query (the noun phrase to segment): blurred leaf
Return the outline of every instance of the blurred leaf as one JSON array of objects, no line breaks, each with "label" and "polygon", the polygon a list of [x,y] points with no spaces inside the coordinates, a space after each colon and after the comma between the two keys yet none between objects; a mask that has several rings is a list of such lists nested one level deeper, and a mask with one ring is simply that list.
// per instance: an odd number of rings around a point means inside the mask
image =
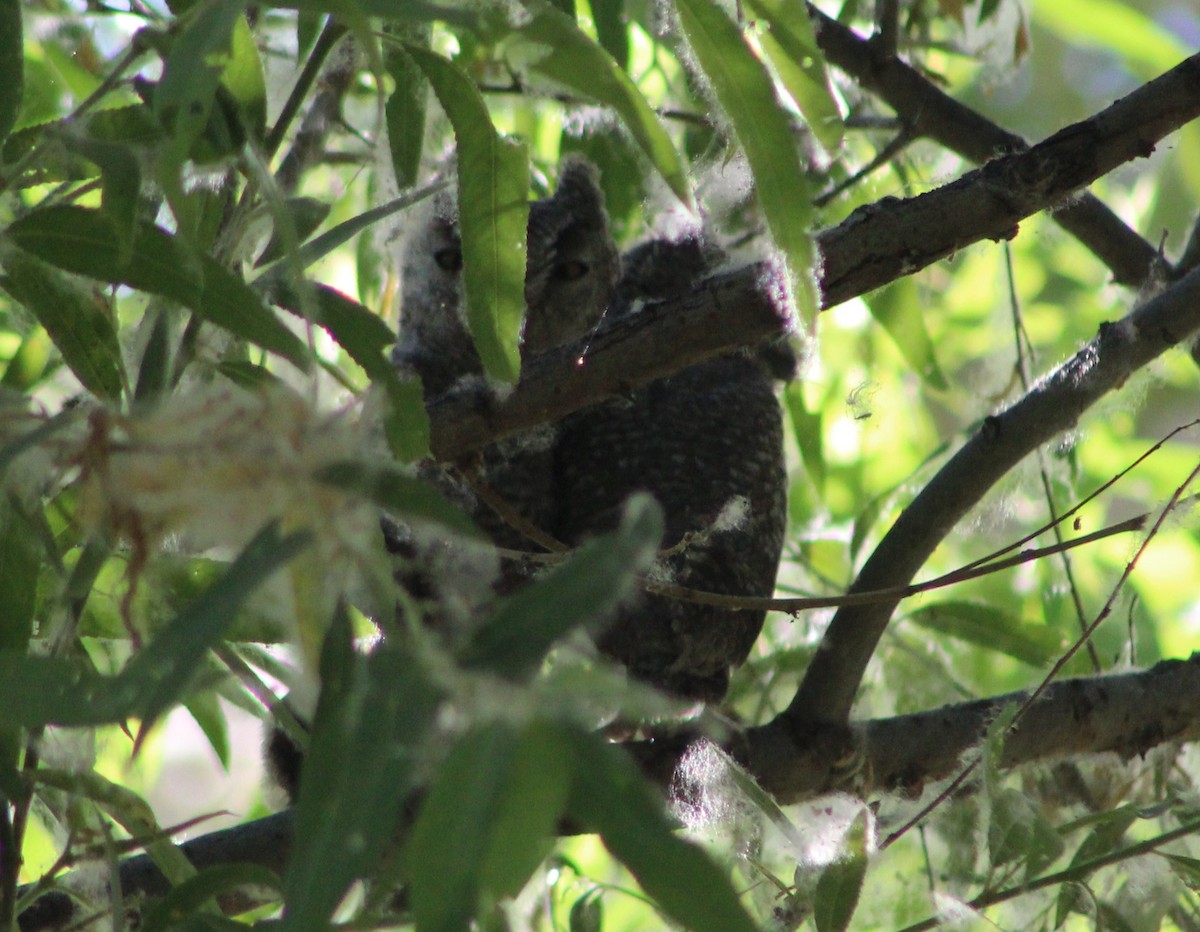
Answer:
[{"label": "blurred leaf", "polygon": [[223,636],[245,599],[274,572],[286,564],[308,544],[308,534],[295,533],[282,538],[274,525],[268,525],[248,543],[219,580],[210,587],[151,642],[131,659],[118,678],[121,687],[137,692],[139,714],[147,721],[155,719],[186,690],[203,656]]},{"label": "blurred leaf", "polygon": [[[214,904],[218,896],[251,886],[277,891],[281,889],[279,878],[270,870],[259,865],[246,863],[227,863],[208,867],[173,888],[161,899],[151,905],[142,916],[138,927],[141,932],[161,932],[179,929],[181,921],[194,917],[208,904]],[[245,929],[245,925],[229,922],[229,928]]]},{"label": "blurred leaf", "polygon": [[527,61],[533,69],[599,103],[613,108],[636,143],[683,205],[693,207],[690,183],[683,162],[656,114],[629,77],[613,58],[580,29],[574,19],[542,0],[521,0],[530,17],[515,34],[510,58]]},{"label": "blurred leaf", "polygon": [[440,688],[432,682],[415,658],[398,645],[387,643],[365,658],[354,651],[348,617],[340,610],[325,640],[321,661],[322,692],[314,721],[308,756],[304,760],[295,813],[295,833],[285,884],[285,928],[324,929],[351,882],[368,871],[394,839],[394,835],[415,776],[414,769],[423,763],[422,744],[440,701]]},{"label": "blurred leaf", "polygon": [[992,866],[998,866],[1018,859],[1025,863],[1027,876],[1034,876],[1042,868],[1059,857],[1064,849],[1063,841],[1032,799],[1024,793],[1007,787],[990,798],[991,810],[988,826],[988,847]]},{"label": "blurred leaf", "polygon": [[868,865],[867,841],[869,813],[862,809],[851,825],[844,840],[845,848],[834,862],[828,865],[821,873],[815,893],[813,918],[818,932],[841,932],[848,928],[858,903]]},{"label": "blurred leaf", "polygon": [[41,553],[36,544],[36,537],[27,517],[17,506],[15,501],[0,496],[0,606],[4,606],[0,618],[0,651],[25,651],[32,636],[37,590],[38,569],[41,562]]},{"label": "blurred leaf", "polygon": [[872,315],[885,329],[914,371],[931,387],[940,391],[946,391],[950,386],[937,363],[934,343],[927,330],[925,320],[925,308],[917,293],[915,284],[911,278],[905,278],[873,293],[866,300]]},{"label": "blurred leaf", "polygon": [[612,58],[622,70],[628,70],[630,55],[630,39],[625,16],[624,3],[619,0],[594,0],[590,4],[594,25],[600,45]]},{"label": "blurred leaf", "polygon": [[147,840],[144,846],[164,875],[173,883],[181,882],[195,873],[195,869],[189,860],[163,833],[150,806],[141,796],[93,771],[67,771],[39,767],[35,777],[38,783],[56,788],[93,801],[132,837]]},{"label": "blurred leaf", "polygon": [[826,466],[824,458],[822,430],[823,426],[823,416],[820,410],[810,411],[805,402],[803,385],[798,381],[789,384],[784,391],[784,402],[797,442],[803,463],[811,480],[818,490],[823,489],[826,478]]},{"label": "blurred leaf", "polygon": [[0,0],[0,147],[14,126],[21,108],[24,85],[23,33],[20,0]]},{"label": "blurred leaf", "polygon": [[826,150],[832,153],[840,146],[844,131],[841,115],[825,66],[824,56],[817,44],[810,18],[802,8],[788,4],[783,0],[747,0],[747,5],[755,17],[765,20],[767,28],[758,31],[759,42],[774,66],[784,87],[796,103],[808,125]]},{"label": "blurred leaf", "polygon": [[179,32],[174,37],[164,61],[163,74],[153,91],[153,105],[156,115],[171,132],[178,151],[186,153],[207,125],[222,72],[231,59],[233,31],[243,9],[242,0],[209,0],[196,6],[190,15],[178,19]]},{"label": "blurred leaf", "polygon": [[1061,634],[1048,626],[1028,624],[1004,610],[988,603],[964,601],[944,601],[925,606],[907,616],[908,620],[925,628],[955,637],[988,649],[1003,653],[1032,666],[1041,667],[1053,660],[1063,646]]},{"label": "blurred leaf", "polygon": [[346,461],[330,465],[319,471],[315,477],[318,481],[359,495],[381,506],[399,519],[432,521],[451,531],[478,537],[479,532],[466,514],[447,500],[444,495],[428,482],[405,473],[397,467],[384,463],[367,463]]},{"label": "blurred leaf", "polygon": [[221,706],[217,692],[212,690],[201,690],[188,697],[183,704],[203,733],[222,768],[228,771],[231,761],[229,735],[225,714]]},{"label": "blurred leaf", "polygon": [[1083,45],[1101,49],[1135,69],[1140,78],[1147,80],[1156,77],[1194,52],[1176,35],[1158,23],[1145,11],[1116,0],[1058,0],[1049,4],[1035,4],[1032,8],[1034,23],[1059,35],[1067,45]]},{"label": "blurred leaf", "polygon": [[789,120],[776,99],[772,79],[761,62],[751,53],[734,23],[713,0],[678,0],[676,6],[687,40],[744,151],[756,184],[758,205],[786,262],[791,286],[807,330],[813,331],[819,304],[813,274],[815,252],[809,230],[812,196],[811,185],[799,159]]},{"label": "blurred leaf", "polygon": [[568,812],[586,830],[599,832],[607,848],[632,871],[645,892],[676,922],[694,932],[753,932],[755,925],[743,909],[726,873],[696,846],[676,836],[663,811],[663,802],[625,753],[595,734],[571,731],[573,782]]},{"label": "blurred leaf", "polygon": [[120,349],[114,326],[101,297],[88,293],[75,282],[55,269],[18,250],[5,248],[0,285],[32,314],[45,329],[62,355],[64,361],[87,390],[102,399],[118,400],[124,383]]},{"label": "blurred leaf", "polygon": [[[1080,845],[1073,856],[1068,869],[1108,854],[1120,845],[1130,825],[1137,819],[1138,814],[1135,806],[1123,806],[1102,814],[1100,820]],[[1060,927],[1074,908],[1078,898],[1078,889],[1073,885],[1064,885],[1059,892],[1056,902],[1055,928]]]},{"label": "blurred leaf", "polygon": [[[324,221],[332,208],[329,203],[309,197],[293,197],[285,200],[284,209],[287,214],[287,220],[291,223],[297,245],[304,242]],[[270,263],[282,255],[286,247],[288,238],[283,236],[276,230],[255,264],[259,266]]]},{"label": "blurred leaf", "polygon": [[262,138],[266,121],[267,97],[263,66],[253,31],[243,13],[235,21],[230,38],[230,55],[220,75],[220,84],[236,105],[239,122],[256,139]]},{"label": "blurred leaf", "polygon": [[520,732],[503,723],[490,723],[462,737],[439,769],[426,796],[408,842],[407,857],[411,899],[416,922],[425,931],[466,929],[484,897],[486,902],[515,895],[548,852],[569,791],[569,744],[557,728],[536,723]]},{"label": "blurred leaf", "polygon": [[134,395],[135,401],[144,402],[161,396],[170,385],[170,318],[164,309],[160,307],[147,311],[152,317],[151,328],[141,358]]},{"label": "blurred leaf", "polygon": [[60,206],[34,211],[9,226],[7,235],[25,250],[64,270],[168,297],[195,310],[204,319],[285,358],[304,371],[309,367],[309,349],[269,311],[245,282],[210,257],[192,255],[180,240],[148,222],[139,224],[130,257],[123,261],[111,223],[101,212],[78,207]]},{"label": "blurred leaf", "polygon": [[453,126],[458,148],[458,191],[459,227],[463,251],[463,277],[469,327],[488,376],[515,383],[520,365],[518,343],[524,310],[525,248],[528,213],[528,169],[525,145],[500,136],[493,126],[485,104],[473,81],[459,67],[419,46],[407,45],[406,50],[425,74]]},{"label": "blurred leaf", "polygon": [[[401,190],[414,186],[418,181],[421,158],[425,141],[425,128],[429,88],[422,73],[409,56],[390,45],[385,45],[384,54],[385,66],[395,85],[385,104],[385,117],[388,141],[396,183]],[[384,22],[383,33],[388,37],[421,47],[429,47],[431,30],[430,24],[408,26]]]},{"label": "blurred leaf", "polygon": [[568,932],[602,932],[603,926],[603,903],[598,890],[592,890],[577,899],[572,905],[568,919]]},{"label": "blurred leaf", "polygon": [[503,600],[489,619],[478,629],[463,650],[459,661],[468,668],[485,669],[513,680],[534,672],[552,645],[576,626],[601,624],[609,620],[622,601],[632,594],[638,574],[648,569],[662,540],[663,520],[660,506],[647,494],[630,497],[619,530],[583,544],[569,560],[544,577]]}]

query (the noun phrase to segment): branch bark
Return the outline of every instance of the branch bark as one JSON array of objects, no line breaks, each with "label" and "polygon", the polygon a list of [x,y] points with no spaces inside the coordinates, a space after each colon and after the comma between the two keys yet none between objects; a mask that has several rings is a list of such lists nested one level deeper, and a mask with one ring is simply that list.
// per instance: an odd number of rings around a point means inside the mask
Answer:
[{"label": "branch bark", "polygon": [[[912,135],[932,139],[978,165],[998,156],[1025,151],[1030,147],[1025,139],[1004,129],[953,98],[889,51],[887,42],[879,39],[866,40],[809,4],[818,44],[829,62],[853,78],[858,85],[879,97],[901,118]],[[1157,258],[1157,250],[1090,193],[1084,192],[1069,204],[1055,211],[1052,217],[1112,270],[1115,282],[1136,288],[1144,282]]]},{"label": "branch bark", "polygon": [[[948,462],[905,509],[868,560],[849,591],[880,590],[908,584],[938,544],[999,479],[1038,446],[1074,426],[1080,416],[1107,392],[1122,385],[1130,375],[1200,328],[1200,270],[1193,270],[1177,283],[1115,324],[1102,324],[1097,336],[1008,410],[986,419],[978,431]],[[803,732],[810,722],[845,722],[867,664],[899,600],[847,607],[837,611],[791,705],[782,715]]]},{"label": "branch bark", "polygon": [[1004,240],[1016,236],[1020,221],[1042,210],[1065,208],[1078,190],[1130,160],[1149,156],[1162,138],[1200,115],[1200,55],[1195,55],[1085,121],[1067,127],[1024,152],[1002,156],[946,186],[904,201],[871,204],[854,212],[844,222],[817,235],[823,259],[820,275],[824,308],[832,306],[914,272],[981,239]]},{"label": "branch bark", "polygon": [[[797,744],[779,721],[736,735],[725,747],[783,805],[847,787],[862,795],[920,789],[926,783],[952,776],[980,741],[990,721],[1005,705],[1023,702],[1029,694],[1022,692],[891,718],[868,721],[849,728],[834,726],[813,729],[806,743]],[[1187,660],[1165,661],[1146,671],[1066,680],[1053,684],[1031,708],[1006,743],[1001,762],[1005,768],[1080,755],[1110,752],[1126,758],[1141,754],[1164,742],[1200,739],[1200,653]],[[291,810],[249,823],[202,836],[180,846],[197,868],[242,862],[258,864],[282,873],[291,849]],[[688,734],[627,745],[644,770],[666,790],[675,785],[679,762],[698,736]],[[22,932],[71,927],[87,917],[64,892],[45,894],[19,918]],[[121,862],[119,873],[123,896],[159,897],[170,887],[151,860],[144,855]],[[254,902],[248,893],[222,901],[227,910],[245,910]]]}]

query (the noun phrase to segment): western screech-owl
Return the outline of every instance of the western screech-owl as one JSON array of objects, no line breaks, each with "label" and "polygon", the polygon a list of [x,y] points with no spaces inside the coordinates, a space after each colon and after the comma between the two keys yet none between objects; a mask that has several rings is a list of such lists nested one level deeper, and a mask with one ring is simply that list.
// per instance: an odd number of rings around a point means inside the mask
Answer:
[{"label": "western screech-owl", "polygon": [[[772,378],[789,376],[787,348],[731,353],[647,385],[625,399],[609,401],[576,414],[537,437],[499,443],[486,452],[481,479],[529,522],[571,545],[614,527],[628,495],[641,490],[652,493],[666,513],[665,548],[690,533],[692,542],[664,560],[663,573],[678,586],[733,595],[769,596],[773,590],[787,514],[781,416]],[[696,239],[651,241],[628,253],[622,277],[593,168],[578,160],[565,161],[555,195],[532,204],[529,225],[523,353],[524,357],[582,336],[607,315],[635,314],[644,303],[682,295],[697,285],[720,256]],[[632,675],[679,696],[713,702],[725,696],[731,669],[744,661],[762,626],[765,612],[728,610],[645,593],[623,608],[596,640],[601,651],[624,664]],[[399,368],[420,374],[428,396],[462,389],[483,371],[467,328],[459,281],[462,260],[453,215],[443,201],[408,243],[403,262],[405,280],[400,336],[393,358]],[[531,550],[531,542],[485,506],[468,500],[467,506],[483,529],[502,547]],[[502,590],[521,584],[526,577],[516,572],[501,575]]]}]

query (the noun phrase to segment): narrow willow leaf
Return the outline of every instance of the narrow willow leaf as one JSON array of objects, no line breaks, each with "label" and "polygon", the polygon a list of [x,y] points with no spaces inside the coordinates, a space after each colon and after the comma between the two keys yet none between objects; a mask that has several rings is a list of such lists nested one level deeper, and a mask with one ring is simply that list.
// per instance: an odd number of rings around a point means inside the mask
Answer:
[{"label": "narrow willow leaf", "polygon": [[413,656],[389,643],[365,657],[354,651],[348,619],[342,610],[327,635],[321,661],[322,688],[308,752],[304,762],[295,812],[295,835],[285,882],[285,927],[299,929],[327,928],[331,916],[352,881],[367,873],[391,843],[414,780],[414,768],[423,762],[422,746],[440,701],[440,692]]},{"label": "narrow willow leaf", "polygon": [[84,290],[79,284],[54,268],[20,250],[6,249],[4,256],[4,270],[0,277],[0,285],[32,314],[44,328],[62,355],[63,360],[87,390],[101,399],[119,400],[125,380],[116,330],[102,300]]},{"label": "narrow willow leaf", "polygon": [[[409,56],[390,46],[385,46],[384,61],[388,73],[394,81],[394,87],[385,104],[385,118],[393,170],[399,188],[403,190],[416,184],[419,175],[420,161],[424,146],[429,87],[420,70]],[[411,25],[384,23],[383,30],[386,36],[422,47],[429,47],[431,35],[430,24]]]},{"label": "narrow willow leaf", "polygon": [[147,720],[155,719],[186,690],[203,656],[223,636],[247,597],[273,573],[288,562],[307,545],[307,535],[296,533],[283,538],[274,525],[268,525],[248,543],[222,576],[191,605],[176,617],[152,642],[133,657],[118,678],[122,687],[137,693],[139,713]]},{"label": "narrow willow leaf", "polygon": [[359,495],[386,509],[397,518],[432,521],[455,533],[479,536],[479,532],[466,514],[448,500],[429,483],[405,473],[398,468],[385,463],[367,463],[346,461],[325,467],[314,476],[318,481]]},{"label": "narrow willow leaf", "polygon": [[469,327],[486,371],[493,378],[514,383],[520,370],[519,337],[524,310],[525,248],[528,213],[528,166],[525,145],[501,137],[493,126],[483,98],[468,75],[451,62],[417,45],[406,45],[405,49],[423,71],[452,124],[457,142],[459,226],[463,250],[463,278]]},{"label": "narrow willow leaf", "polygon": [[909,277],[871,295],[867,300],[871,314],[884,328],[918,376],[931,387],[941,391],[948,390],[949,384],[937,363],[935,345],[927,329],[924,303],[920,300],[914,281]]},{"label": "narrow willow leaf", "polygon": [[181,882],[195,874],[195,868],[183,853],[164,834],[155,817],[152,808],[141,796],[129,789],[111,781],[95,771],[66,771],[40,768],[35,774],[38,782],[90,800],[98,805],[133,838],[153,839],[144,846],[167,878],[173,883]]},{"label": "narrow willow leaf", "polygon": [[535,70],[599,103],[613,108],[636,143],[681,202],[690,208],[693,204],[690,186],[683,162],[656,114],[627,74],[611,55],[580,29],[574,18],[542,0],[522,0],[530,16],[514,36],[510,57],[518,58]]},{"label": "narrow willow leaf", "polygon": [[804,398],[804,386],[800,381],[789,383],[784,392],[784,402],[797,440],[797,444],[807,473],[818,489],[824,489],[826,474],[822,432],[823,422],[822,409],[809,410]]},{"label": "narrow willow leaf", "polygon": [[814,900],[813,918],[818,932],[841,932],[848,928],[859,900],[868,864],[867,839],[869,832],[869,813],[863,809],[852,823],[844,841],[845,848],[840,857],[823,870],[817,884]]},{"label": "narrow willow leaf", "polygon": [[556,727],[535,724],[521,733],[504,723],[490,723],[463,736],[440,767],[425,799],[408,843],[406,867],[415,919],[420,929],[449,932],[467,927],[482,902],[516,894],[549,851],[555,827],[565,806],[569,785],[569,744]]},{"label": "narrow willow leaf", "polygon": [[35,535],[27,518],[13,501],[0,497],[0,605],[5,606],[0,616],[0,651],[24,652],[33,633],[33,622],[37,588],[38,572],[41,562],[41,552],[35,544]]},{"label": "narrow willow leaf", "polygon": [[[178,929],[181,917],[192,917],[223,894],[251,886],[277,891],[281,888],[279,878],[266,867],[247,863],[227,863],[206,868],[173,888],[161,899],[153,903],[141,918],[138,928],[142,932],[165,932],[170,929]],[[244,929],[245,925],[230,922],[229,928]]]},{"label": "narrow willow leaf", "polygon": [[818,302],[812,271],[816,253],[808,230],[811,213],[812,188],[799,159],[788,117],[776,99],[771,78],[762,63],[752,54],[733,22],[713,0],[678,0],[676,7],[688,41],[744,151],[756,184],[758,203],[776,243],[787,262],[793,292],[809,331],[815,326]]},{"label": "narrow willow leaf", "polygon": [[163,308],[159,307],[149,312],[154,316],[151,330],[141,357],[134,395],[136,401],[144,402],[161,396],[170,384],[170,317]]},{"label": "narrow willow leaf", "polygon": [[949,600],[925,606],[908,616],[908,620],[929,629],[999,652],[1036,667],[1040,667],[1050,662],[1062,648],[1062,635],[1048,626],[1028,624],[1002,609],[986,603],[957,600]]},{"label": "narrow willow leaf", "polygon": [[154,88],[153,97],[154,110],[162,123],[171,128],[175,144],[181,152],[186,152],[200,135],[207,124],[222,72],[231,57],[232,32],[244,6],[239,0],[217,0],[198,6],[196,14],[181,18],[182,29],[174,39],[165,60],[162,78]]},{"label": "narrow willow leaf", "polygon": [[206,255],[196,256],[176,237],[149,223],[139,224],[129,259],[124,262],[111,224],[103,212],[71,206],[56,206],[33,212],[12,224],[7,231],[9,237],[25,250],[62,269],[115,284],[121,284],[172,299],[193,309],[203,318],[267,350],[282,356],[304,371],[309,367],[309,350],[301,340],[285,327],[243,280]]},{"label": "narrow willow leaf", "polygon": [[623,599],[627,598],[636,584],[638,574],[649,568],[663,534],[663,518],[660,507],[649,495],[631,497],[619,530],[586,543],[565,563],[544,577],[504,600],[463,649],[461,660],[464,666],[485,669],[514,680],[536,670],[549,648],[569,631],[578,626],[595,625],[608,621]]},{"label": "narrow willow leaf", "polygon": [[631,871],[647,894],[676,922],[694,932],[751,932],[757,927],[740,904],[727,873],[718,867],[702,849],[678,837],[664,814],[661,797],[652,789],[630,759],[597,734],[570,731],[573,782],[568,811],[586,830],[599,832],[607,848]]},{"label": "narrow willow leaf", "polygon": [[266,85],[263,65],[254,34],[244,14],[235,21],[230,38],[229,58],[220,76],[220,84],[237,107],[238,118],[243,129],[251,133],[254,138],[262,138],[267,116],[267,102]]},{"label": "narrow willow leaf", "polygon": [[[296,243],[302,243],[324,222],[331,209],[331,204],[311,197],[293,197],[285,200],[284,209],[294,232]],[[283,254],[288,240],[276,230],[256,262],[260,266],[272,262]]]},{"label": "narrow willow leaf", "polygon": [[839,148],[845,128],[825,66],[824,56],[817,44],[810,18],[805,9],[782,0],[746,0],[753,15],[765,22],[767,29],[759,34],[760,44],[769,57],[783,85],[796,103],[810,128],[827,151],[832,152]]},{"label": "narrow willow leaf", "polygon": [[15,124],[22,103],[24,62],[23,53],[23,33],[20,0],[0,0],[0,145],[2,145]]}]

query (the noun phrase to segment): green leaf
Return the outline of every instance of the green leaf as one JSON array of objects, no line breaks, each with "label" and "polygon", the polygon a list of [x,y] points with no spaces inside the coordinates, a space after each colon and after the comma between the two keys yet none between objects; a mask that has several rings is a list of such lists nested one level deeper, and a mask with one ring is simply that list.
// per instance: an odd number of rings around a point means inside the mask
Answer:
[{"label": "green leaf", "polygon": [[528,169],[525,145],[501,137],[493,126],[483,98],[468,75],[451,62],[411,43],[405,47],[427,78],[452,124],[457,142],[459,227],[463,251],[463,278],[469,327],[487,374],[502,381],[514,382],[520,370],[519,337],[524,310],[525,248],[528,213]]},{"label": "green leaf", "polygon": [[726,873],[716,865],[702,849],[676,836],[673,827],[664,814],[662,800],[626,755],[599,735],[571,730],[572,789],[568,811],[586,830],[599,832],[607,848],[630,869],[646,893],[677,923],[695,932],[754,932],[755,924],[742,907]]},{"label": "green leaf", "polygon": [[33,622],[37,591],[38,572],[41,562],[41,552],[35,544],[35,532],[26,516],[12,501],[0,496],[0,606],[4,607],[0,615],[0,651],[24,652],[33,633]]},{"label": "green leaf", "polygon": [[930,630],[949,635],[979,646],[1005,654],[1030,665],[1040,667],[1050,662],[1062,648],[1062,636],[1055,629],[1041,625],[1026,624],[1022,620],[995,606],[980,602],[949,600],[928,605],[907,616],[908,620]]},{"label": "green leaf", "polygon": [[50,266],[19,250],[5,248],[0,285],[37,318],[61,353],[64,361],[87,390],[101,399],[119,400],[125,380],[116,330],[102,300],[87,293],[77,283]]},{"label": "green leaf", "polygon": [[162,306],[149,311],[153,316],[153,321],[140,362],[134,396],[136,401],[143,402],[161,396],[170,385],[170,317]]},{"label": "green leaf", "polygon": [[[309,197],[293,197],[285,200],[284,206],[287,216],[287,222],[291,224],[297,244],[304,242],[324,221],[330,212],[331,204]],[[277,228],[256,262],[259,266],[267,264],[283,255],[288,237],[281,236]]]},{"label": "green leaf", "polygon": [[206,127],[223,71],[231,59],[232,34],[243,9],[242,0],[211,0],[195,7],[175,22],[182,28],[172,42],[164,63],[163,75],[153,91],[153,107],[160,121],[170,129],[178,150],[185,153]]},{"label": "green leaf", "polygon": [[219,580],[169,624],[152,642],[133,657],[118,678],[122,687],[136,691],[139,711],[144,719],[153,720],[184,692],[204,655],[224,634],[248,596],[273,573],[288,562],[307,545],[308,535],[300,533],[282,537],[274,525],[268,525],[248,543]]},{"label": "green leaf", "polygon": [[20,0],[0,0],[0,145],[2,145],[15,125],[22,104],[24,67],[23,46],[24,35],[22,24]]},{"label": "green leaf", "polygon": [[[208,867],[173,888],[162,898],[152,904],[141,918],[139,925],[140,932],[162,932],[178,929],[181,922],[194,916],[224,893],[252,886],[279,891],[280,879],[270,870],[259,865],[247,863],[227,863]],[[245,928],[244,925],[231,924],[231,928]]]},{"label": "green leaf", "polygon": [[262,138],[267,116],[267,96],[263,65],[254,34],[244,14],[235,21],[230,38],[230,56],[220,76],[220,85],[236,105],[238,117],[242,127],[258,140]]},{"label": "green leaf", "polygon": [[[415,185],[418,179],[422,152],[424,147],[429,87],[420,70],[410,57],[389,45],[384,49],[384,64],[395,85],[385,104],[385,118],[392,165],[397,184],[401,190]],[[386,22],[382,29],[386,36],[421,47],[429,47],[432,27],[428,24],[411,26]]]},{"label": "green leaf", "polygon": [[815,328],[818,300],[813,272],[815,252],[808,229],[812,210],[812,188],[799,159],[788,116],[778,104],[770,75],[743,40],[736,26],[713,0],[678,0],[676,7],[689,44],[743,148],[756,185],[758,203],[776,243],[788,264],[789,281],[808,330]]},{"label": "green leaf", "polygon": [[931,387],[941,391],[948,390],[949,384],[937,363],[935,345],[926,327],[925,308],[917,293],[916,286],[911,278],[906,278],[870,295],[866,301],[873,317],[882,325],[913,370]]},{"label": "green leaf", "polygon": [[459,658],[464,667],[486,669],[514,680],[534,672],[551,646],[576,626],[600,624],[608,620],[636,585],[637,575],[650,567],[662,538],[663,520],[661,509],[650,495],[635,495],[628,501],[621,525],[614,533],[591,540],[550,574],[503,600],[491,617],[476,631]]},{"label": "green leaf", "polygon": [[997,866],[1016,860],[1024,860],[1028,876],[1033,876],[1043,867],[1056,859],[1063,851],[1063,841],[1032,799],[1016,789],[1005,788],[990,797],[991,811],[988,827],[988,847],[992,865]]},{"label": "green leaf", "polygon": [[422,745],[440,702],[440,691],[413,656],[390,642],[364,657],[354,651],[348,616],[340,610],[326,638],[321,660],[322,688],[308,753],[304,761],[295,813],[295,835],[285,882],[285,927],[299,929],[324,929],[351,881],[367,873],[393,839],[415,777],[414,769],[423,763]]},{"label": "green leaf", "polygon": [[73,206],[58,206],[35,211],[10,225],[7,235],[25,250],[50,263],[68,271],[164,296],[192,308],[204,319],[288,360],[302,370],[308,370],[310,354],[307,347],[266,308],[256,293],[243,280],[206,255],[195,256],[180,239],[149,223],[138,224],[131,254],[123,259],[112,224],[102,212]]},{"label": "green leaf", "polygon": [[804,398],[804,387],[801,382],[795,381],[787,385],[784,391],[784,403],[795,434],[804,466],[813,483],[819,490],[825,488],[826,466],[824,455],[822,430],[823,426],[822,409],[809,410]]},{"label": "green leaf", "polygon": [[747,0],[747,6],[755,16],[765,21],[766,28],[759,31],[759,42],[769,57],[783,85],[796,103],[810,128],[827,151],[834,152],[840,145],[844,132],[843,120],[825,66],[824,56],[817,44],[810,17],[805,9],[782,0]]},{"label": "green leaf", "polygon": [[519,65],[523,64],[601,104],[611,107],[618,115],[634,141],[683,204],[691,209],[693,201],[684,163],[654,111],[626,73],[613,57],[580,29],[574,18],[542,0],[521,0],[530,15],[514,36],[508,57]]},{"label": "green leaf", "polygon": [[1089,46],[1115,56],[1146,80],[1156,77],[1194,52],[1171,31],[1158,23],[1144,11],[1117,0],[1057,0],[1049,4],[1035,4],[1032,9],[1034,22],[1058,35],[1071,46]]},{"label": "green leaf", "polygon": [[357,494],[381,506],[399,519],[432,521],[453,532],[478,537],[480,533],[466,514],[447,500],[440,492],[427,482],[407,474],[396,467],[385,463],[366,463],[346,461],[326,466],[315,475],[316,480],[334,487]]},{"label": "green leaf", "polygon": [[551,847],[555,828],[565,806],[569,787],[569,744],[558,728],[536,723],[520,733],[504,723],[493,723],[472,731],[460,739],[435,776],[409,839],[406,858],[412,905],[417,924],[424,931],[465,929],[482,903],[517,894]]},{"label": "green leaf", "polygon": [[867,839],[869,814],[863,809],[851,825],[845,839],[846,849],[839,858],[824,869],[818,881],[814,899],[813,919],[819,932],[841,932],[848,928],[859,899],[868,864]]}]

